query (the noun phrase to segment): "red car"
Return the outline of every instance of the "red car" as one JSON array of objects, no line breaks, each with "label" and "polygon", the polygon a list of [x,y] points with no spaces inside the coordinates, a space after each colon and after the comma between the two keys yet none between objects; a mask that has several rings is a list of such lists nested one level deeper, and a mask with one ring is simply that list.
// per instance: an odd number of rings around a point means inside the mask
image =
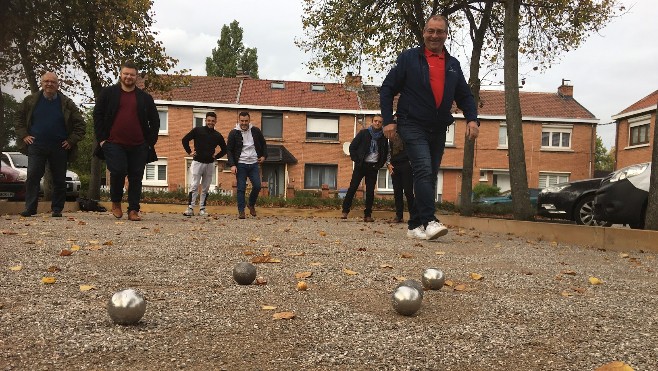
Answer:
[{"label": "red car", "polygon": [[6,199],[10,201],[21,201],[25,199],[26,186],[25,182],[26,180],[26,176],[13,168],[3,161],[0,161],[0,199]]}]

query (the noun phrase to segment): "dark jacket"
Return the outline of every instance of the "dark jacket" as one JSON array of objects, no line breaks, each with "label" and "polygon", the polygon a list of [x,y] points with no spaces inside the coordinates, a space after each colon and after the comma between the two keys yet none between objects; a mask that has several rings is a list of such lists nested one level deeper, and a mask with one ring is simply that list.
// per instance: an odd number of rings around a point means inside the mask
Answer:
[{"label": "dark jacket", "polygon": [[[77,155],[77,144],[84,136],[86,132],[86,124],[80,111],[72,100],[58,91],[58,93],[61,103],[61,107],[64,118],[64,122],[67,134],[67,141],[71,146],[68,157],[69,162],[73,161]],[[27,146],[22,139],[30,134],[30,129],[32,125],[32,113],[43,92],[42,90],[26,97],[20,105],[16,115],[15,129],[17,137],[17,145],[22,153],[27,154]]]},{"label": "dark jacket", "polygon": [[[372,138],[368,129],[363,129],[355,136],[349,147],[350,157],[357,167],[362,165],[369,152],[370,145]],[[377,140],[378,152],[378,159],[376,164],[377,168],[382,168],[387,159],[388,153],[388,145],[387,140],[383,135]]]},{"label": "dark jacket", "polygon": [[[227,146],[227,158],[229,167],[237,165],[243,148],[243,140],[241,132],[239,129],[234,129],[229,132]],[[255,149],[258,157],[263,157],[267,158],[267,144],[261,130],[254,126],[251,126],[251,133],[253,137]]]},{"label": "dark jacket", "polygon": [[390,70],[383,83],[380,90],[380,104],[383,117],[384,125],[393,123],[393,98],[400,93],[396,111],[401,123],[411,121],[431,129],[438,128],[446,128],[455,121],[450,111],[454,100],[463,112],[467,121],[477,121],[477,108],[471,90],[465,79],[458,60],[450,55],[445,50],[445,79],[443,99],[437,109],[429,78],[429,66],[424,53],[424,46],[403,51],[397,59],[396,65]]},{"label": "dark jacket", "polygon": [[[97,143],[107,140],[116,115],[119,107],[121,92],[120,84],[116,84],[102,89],[96,102],[93,113],[95,134]],[[147,162],[157,161],[157,155],[155,151],[155,145],[158,139],[158,134],[160,125],[160,121],[157,109],[153,99],[151,95],[136,87],[135,89],[136,93],[138,117],[142,130],[145,141],[149,147],[149,153]],[[103,153],[99,144],[94,153],[98,158],[104,159]]]},{"label": "dark jacket", "polygon": [[[205,163],[212,163],[226,154],[226,144],[222,135],[217,131],[206,126],[201,126],[193,129],[182,138],[182,144],[187,154],[192,152],[189,144],[190,140],[194,140],[195,155],[193,159],[198,162]],[[220,152],[215,156],[215,150],[218,145],[220,148]]]}]

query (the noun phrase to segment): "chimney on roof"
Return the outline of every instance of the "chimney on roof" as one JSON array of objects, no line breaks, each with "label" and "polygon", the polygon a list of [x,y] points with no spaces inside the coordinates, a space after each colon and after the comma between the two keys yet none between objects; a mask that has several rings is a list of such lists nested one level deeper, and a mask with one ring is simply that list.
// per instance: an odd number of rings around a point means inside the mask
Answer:
[{"label": "chimney on roof", "polygon": [[363,89],[362,78],[360,75],[355,75],[354,76],[352,72],[347,72],[344,85],[346,90],[355,91],[362,91]]},{"label": "chimney on roof", "polygon": [[567,79],[562,79],[562,84],[558,88],[558,95],[561,97],[573,97],[573,85],[569,85],[567,84],[571,81]]},{"label": "chimney on roof", "polygon": [[250,79],[249,71],[244,71],[241,69],[237,69],[236,74],[236,78],[241,79]]}]

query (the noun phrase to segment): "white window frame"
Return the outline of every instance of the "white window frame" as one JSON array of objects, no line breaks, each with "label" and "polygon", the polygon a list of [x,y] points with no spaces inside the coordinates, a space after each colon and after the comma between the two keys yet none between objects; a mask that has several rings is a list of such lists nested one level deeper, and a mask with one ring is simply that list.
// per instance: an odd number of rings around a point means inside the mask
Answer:
[{"label": "white window frame", "polygon": [[196,126],[197,119],[201,119],[202,125],[200,126],[205,126],[205,122],[206,114],[209,112],[215,112],[211,109],[203,108],[193,108],[193,113],[192,128],[198,127]]},{"label": "white window frame", "polygon": [[479,181],[483,182],[487,182],[488,180],[488,171],[483,169],[481,169],[480,172]]},{"label": "white window frame", "polygon": [[[394,191],[392,179],[391,175],[386,166],[378,170],[376,191],[379,193],[393,193]],[[383,184],[380,181],[383,175],[382,172],[386,173]]]},{"label": "white window frame", "polygon": [[[498,144],[497,148],[502,149],[507,149],[508,147],[508,142],[507,127],[506,122],[502,122],[499,124],[498,137]],[[501,134],[504,134],[504,142],[501,142]]]},{"label": "white window frame", "polygon": [[[573,125],[559,125],[543,124],[542,128],[540,141],[542,150],[563,151],[567,151],[572,149],[573,129]],[[569,134],[569,146],[562,146],[562,133],[566,133]],[[558,145],[553,145],[552,141],[554,133],[561,133]],[[543,146],[543,137],[544,133],[549,133],[549,146]]]},{"label": "white window frame", "polygon": [[[306,140],[313,141],[321,141],[338,142],[339,138],[339,121],[340,117],[338,116],[307,115],[306,126]],[[309,137],[309,133],[318,133],[319,137]],[[330,135],[333,137],[328,137]]]},{"label": "white window frame", "polygon": [[[651,121],[650,123],[651,115],[644,115],[644,116],[633,118],[628,120],[629,124],[628,133],[628,144],[626,148],[633,148],[644,147],[649,146],[651,138]],[[646,132],[647,141],[639,143],[632,144],[632,132],[634,128],[636,128],[647,125],[647,134]]]},{"label": "white window frame", "polygon": [[329,184],[329,189],[337,189],[338,187],[338,174],[339,170],[337,164],[326,164],[310,163],[312,164],[307,163],[304,167],[304,189],[321,189],[322,184],[319,184],[317,188],[312,188],[308,185],[306,181],[306,177],[308,169],[308,167],[318,167],[327,168],[331,167],[335,169],[335,177],[334,181],[335,183],[333,187]]},{"label": "white window frame", "polygon": [[[144,171],[142,183],[145,186],[168,186],[168,163],[167,158],[158,158],[157,161],[146,164]],[[158,179],[159,170],[159,166],[165,166],[165,179]],[[148,170],[150,167],[154,168],[155,174],[156,179],[147,179]]]},{"label": "white window frame", "polygon": [[447,127],[446,135],[445,146],[454,146],[455,144],[455,125],[457,125],[453,122],[454,123]]},{"label": "white window frame", "polygon": [[539,171],[539,181],[538,188],[542,189],[559,183],[570,182],[570,173],[566,172],[543,172]]},{"label": "white window frame", "polygon": [[[160,126],[159,130],[158,135],[168,135],[168,127],[169,129],[168,120],[168,107],[164,106],[158,106],[157,108],[158,114],[160,117]],[[163,126],[163,122],[161,114],[165,115],[164,116],[164,129]]]}]

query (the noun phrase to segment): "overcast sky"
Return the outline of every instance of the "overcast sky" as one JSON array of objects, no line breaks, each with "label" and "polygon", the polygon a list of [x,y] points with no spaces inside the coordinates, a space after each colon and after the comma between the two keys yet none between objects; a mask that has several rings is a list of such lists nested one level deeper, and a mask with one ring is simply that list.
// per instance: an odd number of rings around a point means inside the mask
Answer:
[{"label": "overcast sky", "polygon": [[[311,74],[303,64],[310,58],[295,46],[294,39],[303,37],[301,18],[303,0],[279,0],[275,1],[245,0],[238,2],[234,0],[155,0],[153,7],[155,14],[155,28],[159,33],[158,37],[164,44],[167,54],[180,60],[178,68],[190,68],[193,75],[205,75],[205,59],[216,45],[222,26],[236,19],[244,31],[244,42],[247,47],[256,47],[258,51],[259,78],[272,79],[332,82],[328,77]],[[658,33],[658,0],[622,0],[628,9],[628,13],[612,21],[598,34],[591,35],[581,47],[564,55],[549,70],[542,73],[536,72],[526,76],[524,91],[555,92],[563,79],[568,79],[574,87],[574,98],[588,109],[604,124],[610,122],[612,116],[652,92],[658,89],[658,48],[656,44]],[[614,125],[600,125],[599,134],[608,148],[614,143]],[[380,84],[383,76],[370,76],[373,84]],[[521,70],[528,71],[530,66],[521,66]],[[468,64],[466,60],[461,60],[463,66]],[[495,80],[503,80],[501,75]]]}]

